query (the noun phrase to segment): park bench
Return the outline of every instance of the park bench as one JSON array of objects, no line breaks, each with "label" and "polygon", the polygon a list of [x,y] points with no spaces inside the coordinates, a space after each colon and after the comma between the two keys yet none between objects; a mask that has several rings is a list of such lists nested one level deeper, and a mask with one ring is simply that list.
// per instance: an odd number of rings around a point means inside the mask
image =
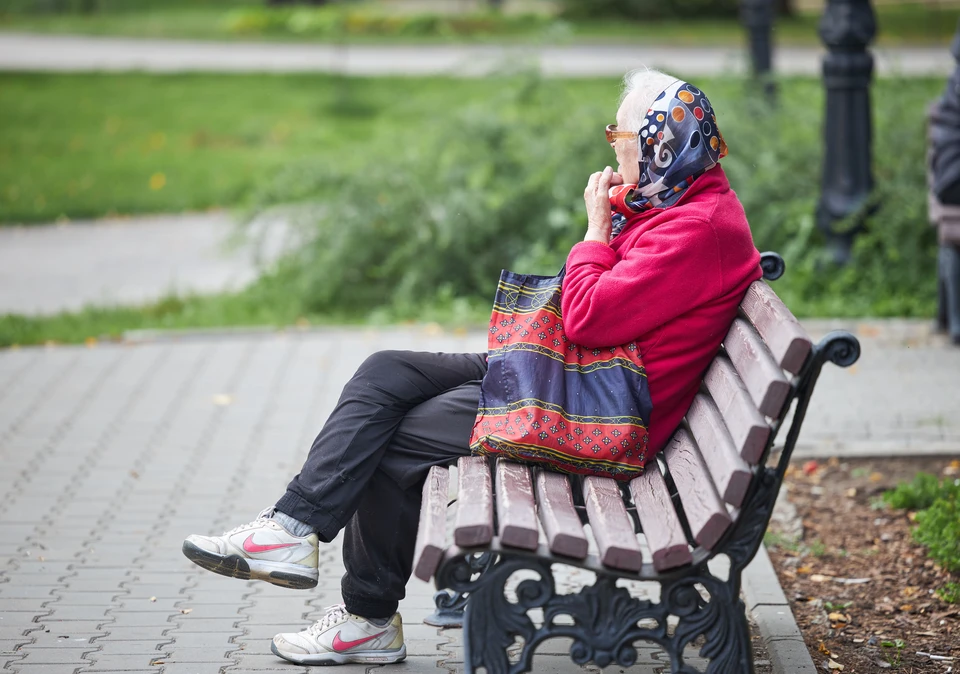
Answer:
[{"label": "park bench", "polygon": [[[449,472],[446,467],[432,467],[425,484],[413,573],[426,582],[435,576],[439,622],[463,625],[465,672],[483,668],[490,674],[529,672],[537,645],[550,638],[571,639],[570,657],[579,664],[632,666],[637,658],[636,641],[657,642],[671,658],[671,673],[697,672],[683,661],[684,648],[702,636],[701,657],[709,658],[708,674],[753,673],[752,653],[741,590],[741,573],[759,549],[821,368],[828,361],[847,368],[860,357],[857,338],[843,331],[832,332],[816,345],[765,281],[750,286],[720,350],[706,372],[701,389],[671,441],[642,476],[622,484],[608,478],[568,476],[499,459],[492,463],[485,457],[461,457],[457,467],[458,494],[450,505]],[[559,594],[551,569],[559,563],[595,572],[596,582],[573,594]],[[659,582],[661,589],[659,603],[632,597],[617,579]],[[761,257],[765,280],[779,279],[785,269],[781,257],[768,252]],[[730,561],[727,577],[716,577],[706,563],[721,553]],[[778,457],[773,444],[793,407],[793,416]],[[448,538],[448,505],[457,509],[452,515],[452,537]],[[519,638],[523,642],[518,658],[509,656]],[[586,523],[596,544],[592,553]],[[648,554],[643,551],[638,533],[644,536]]]}]

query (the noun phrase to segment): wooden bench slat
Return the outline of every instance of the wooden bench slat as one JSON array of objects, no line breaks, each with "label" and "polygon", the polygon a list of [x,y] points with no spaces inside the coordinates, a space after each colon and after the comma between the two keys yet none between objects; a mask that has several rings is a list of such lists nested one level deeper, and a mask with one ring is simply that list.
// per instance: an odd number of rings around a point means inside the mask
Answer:
[{"label": "wooden bench slat", "polygon": [[496,498],[500,541],[504,545],[533,551],[538,547],[539,531],[534,502],[533,486],[529,468],[515,462],[499,459],[496,464]]},{"label": "wooden bench slat", "polygon": [[633,523],[627,511],[618,484],[613,479],[591,476],[584,479],[583,491],[589,522],[598,546],[601,563],[608,567],[630,571],[639,571],[642,566],[642,553],[635,532]]},{"label": "wooden bench slat", "polygon": [[656,460],[647,464],[644,475],[631,481],[629,487],[646,540],[651,551],[653,564],[657,571],[663,571],[692,563],[692,555],[688,543],[665,482]]},{"label": "wooden bench slat", "polygon": [[720,498],[692,437],[684,427],[677,431],[664,450],[664,456],[671,476],[678,491],[686,518],[696,542],[708,550],[712,549],[731,524],[732,520]]},{"label": "wooden bench slat", "polygon": [[536,498],[539,515],[549,548],[553,553],[579,559],[585,559],[588,553],[589,543],[574,505],[570,482],[567,476],[559,473],[538,469],[535,478]]},{"label": "wooden bench slat", "polygon": [[812,340],[793,315],[766,282],[757,281],[750,286],[740,306],[743,312],[761,335],[779,366],[793,374],[798,374],[812,349]]},{"label": "wooden bench slat", "polygon": [[714,401],[706,393],[698,393],[691,405],[687,415],[687,422],[710,474],[723,500],[738,507],[742,502],[753,476],[749,466],[740,456],[725,425],[724,421]]},{"label": "wooden bench slat", "polygon": [[461,547],[469,547],[489,544],[493,537],[493,507],[492,482],[488,462],[483,456],[461,457],[458,461],[458,505],[454,533],[454,542]]},{"label": "wooden bench slat", "polygon": [[724,348],[759,411],[768,417],[777,418],[781,412],[790,390],[790,384],[753,326],[741,318],[736,318],[733,323],[723,343]]},{"label": "wooden bench slat", "polygon": [[424,581],[429,581],[439,565],[447,546],[446,533],[447,508],[449,496],[449,469],[439,466],[432,466],[429,471],[423,490],[423,496],[414,559],[414,575]]},{"label": "wooden bench slat", "polygon": [[705,374],[704,381],[706,387],[721,413],[735,445],[740,455],[747,463],[754,465],[759,461],[767,444],[771,430],[764,417],[755,406],[746,388],[729,359],[720,353],[713,361]]}]

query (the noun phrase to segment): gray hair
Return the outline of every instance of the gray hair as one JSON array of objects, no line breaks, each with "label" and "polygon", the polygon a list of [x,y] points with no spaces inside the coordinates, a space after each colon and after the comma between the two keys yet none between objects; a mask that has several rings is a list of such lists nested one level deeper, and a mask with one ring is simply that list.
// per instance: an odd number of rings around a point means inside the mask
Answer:
[{"label": "gray hair", "polygon": [[627,131],[639,131],[648,110],[659,95],[663,91],[679,79],[654,69],[643,68],[628,72],[623,79],[623,88],[620,100],[621,105],[631,94],[633,99],[629,108],[625,111],[626,115]]}]

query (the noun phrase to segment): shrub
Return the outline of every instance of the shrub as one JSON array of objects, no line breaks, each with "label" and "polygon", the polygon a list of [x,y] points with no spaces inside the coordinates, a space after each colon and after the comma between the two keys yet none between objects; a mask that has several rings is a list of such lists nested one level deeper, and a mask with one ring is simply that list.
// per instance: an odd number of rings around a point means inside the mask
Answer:
[{"label": "shrub", "polygon": [[957,481],[950,495],[935,500],[928,509],[919,511],[916,516],[917,526],[914,531],[915,539],[928,548],[928,556],[950,573],[960,573],[960,497],[960,481]]},{"label": "shrub", "polygon": [[922,472],[917,474],[912,482],[904,482],[898,485],[895,489],[885,492],[882,497],[884,501],[893,508],[916,511],[928,508],[939,498],[947,498],[954,490],[954,486],[951,482],[945,481],[941,482],[937,477],[931,474]]},{"label": "shrub", "polygon": [[[941,481],[931,474],[921,473],[910,483],[902,483],[895,489],[884,494],[884,500],[894,508],[917,510],[913,534],[916,541],[928,548],[928,556],[950,573],[960,573],[960,479],[945,479]],[[954,583],[945,588],[948,596],[954,597],[958,586]]]},{"label": "shrub", "polygon": [[[348,174],[314,162],[293,166],[259,192],[256,201],[260,206],[336,198],[311,208],[305,220],[307,244],[284,263],[284,273],[309,312],[348,311],[398,318],[420,317],[440,306],[477,309],[471,316],[481,321],[502,267],[530,273],[555,273],[572,244],[582,237],[585,221],[581,192],[589,174],[614,160],[598,131],[610,118],[613,99],[602,104],[577,99],[562,86],[546,85],[534,76],[505,79],[501,97],[460,111],[441,110],[429,138],[400,138],[365,168]],[[741,80],[726,80],[702,83],[717,108],[720,126],[732,150],[722,164],[746,209],[758,248],[778,250],[787,259],[788,271],[776,290],[797,315],[851,316],[878,315],[931,316],[935,299],[936,238],[925,220],[924,133],[922,100],[931,99],[943,85],[932,81],[881,81],[876,88],[876,138],[897,140],[876,143],[877,194],[880,207],[857,242],[852,263],[842,270],[831,267],[814,221],[820,170],[820,84],[812,80],[783,81],[780,108],[771,108]]]},{"label": "shrub", "polygon": [[310,312],[341,308],[364,312],[377,307],[393,316],[422,316],[421,309],[438,303],[488,307],[502,267],[552,273],[558,271],[566,251],[579,237],[585,167],[604,166],[611,158],[599,132],[587,136],[582,129],[601,129],[602,112],[589,105],[573,105],[573,101],[551,99],[536,79],[515,82],[500,98],[437,121],[435,132],[419,142],[397,142],[385,155],[357,173],[344,174],[330,168],[309,163],[289,168],[259,195],[261,205],[308,198],[321,192],[336,194],[336,200],[312,208],[306,219],[308,243],[283,264]]}]

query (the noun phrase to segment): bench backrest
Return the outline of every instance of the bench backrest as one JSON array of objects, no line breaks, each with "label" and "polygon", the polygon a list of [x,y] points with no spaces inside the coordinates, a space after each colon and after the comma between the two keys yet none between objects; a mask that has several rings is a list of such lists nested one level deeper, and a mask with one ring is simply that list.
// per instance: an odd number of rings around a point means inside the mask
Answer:
[{"label": "bench backrest", "polygon": [[[634,507],[652,557],[649,571],[662,572],[708,557],[736,521],[739,511],[765,463],[777,433],[794,399],[800,398],[804,410],[798,410],[788,443],[790,451],[822,361],[811,357],[816,350],[808,334],[764,280],[751,285],[717,355],[704,376],[703,383],[682,424],[656,461],[649,463],[644,475],[631,481],[624,490],[612,479],[591,477],[580,480],[498,459],[492,480],[487,458],[465,457],[458,464],[459,500],[453,542],[463,548],[489,545],[498,534],[501,546],[537,550],[541,524],[549,552],[576,560],[586,559],[588,543],[572,487],[582,490],[582,504],[604,566],[625,571],[640,571],[645,563],[628,508]],[[446,468],[434,468],[428,480],[415,561],[415,575],[429,580],[447,547],[444,509],[448,488]],[[783,264],[777,255],[764,254],[765,277],[773,279],[782,274]]]}]

